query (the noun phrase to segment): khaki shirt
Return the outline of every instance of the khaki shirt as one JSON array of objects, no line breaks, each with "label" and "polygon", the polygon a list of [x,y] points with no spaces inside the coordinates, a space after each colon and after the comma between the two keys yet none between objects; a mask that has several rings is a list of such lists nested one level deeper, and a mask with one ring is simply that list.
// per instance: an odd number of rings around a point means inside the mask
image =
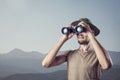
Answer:
[{"label": "khaki shirt", "polygon": [[68,67],[67,65],[68,69],[68,80],[101,80],[101,68],[95,53],[94,51],[86,52],[87,53],[82,53],[78,50],[73,50],[75,51],[72,51],[68,54],[67,59],[68,64],[67,62]]}]

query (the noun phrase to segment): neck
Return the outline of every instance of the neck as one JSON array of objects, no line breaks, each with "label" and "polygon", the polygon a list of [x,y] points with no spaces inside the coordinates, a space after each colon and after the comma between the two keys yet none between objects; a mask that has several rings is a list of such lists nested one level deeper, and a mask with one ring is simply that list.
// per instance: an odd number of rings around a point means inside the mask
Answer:
[{"label": "neck", "polygon": [[90,43],[86,44],[81,44],[79,48],[80,51],[83,52],[87,52],[92,50],[92,47]]}]

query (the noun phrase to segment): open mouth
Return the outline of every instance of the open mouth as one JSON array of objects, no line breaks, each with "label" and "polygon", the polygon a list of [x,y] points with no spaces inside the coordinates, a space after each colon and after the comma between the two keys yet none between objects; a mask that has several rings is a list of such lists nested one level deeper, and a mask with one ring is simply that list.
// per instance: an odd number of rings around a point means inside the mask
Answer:
[{"label": "open mouth", "polygon": [[77,34],[77,38],[84,38],[83,34],[79,33],[81,34]]}]

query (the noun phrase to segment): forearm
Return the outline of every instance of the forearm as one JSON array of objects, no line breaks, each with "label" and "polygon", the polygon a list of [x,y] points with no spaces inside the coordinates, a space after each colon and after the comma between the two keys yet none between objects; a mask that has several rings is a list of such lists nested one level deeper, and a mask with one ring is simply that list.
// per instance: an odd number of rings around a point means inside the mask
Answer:
[{"label": "forearm", "polygon": [[110,59],[108,57],[106,51],[97,40],[94,35],[90,34],[89,33],[89,37],[94,49],[99,62],[101,65],[103,69],[108,69],[111,65]]},{"label": "forearm", "polygon": [[60,37],[60,39],[57,43],[48,53],[44,59],[42,63],[43,66],[47,66],[47,67],[54,61],[57,54],[60,49],[67,39],[63,38],[65,37],[63,35],[61,39]]}]

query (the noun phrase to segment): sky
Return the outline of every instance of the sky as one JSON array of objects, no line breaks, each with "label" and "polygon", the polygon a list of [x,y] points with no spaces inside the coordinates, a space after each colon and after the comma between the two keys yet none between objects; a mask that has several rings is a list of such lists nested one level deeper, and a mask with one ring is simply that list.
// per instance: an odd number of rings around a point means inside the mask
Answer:
[{"label": "sky", "polygon": [[[47,53],[58,41],[61,37],[62,35],[61,31],[62,27],[64,27],[68,25],[72,22],[81,18],[89,18],[92,22],[95,25],[101,30],[101,34],[96,37],[97,39],[106,50],[116,51],[120,51],[119,43],[120,39],[119,34],[120,36],[120,25],[119,27],[120,21],[120,0],[0,0],[0,54],[9,52],[10,51],[16,48],[21,49],[25,51],[38,51],[42,53]],[[77,41],[76,36],[75,36],[69,40],[64,44],[60,50],[65,50],[74,49],[79,47],[79,45]]]}]

